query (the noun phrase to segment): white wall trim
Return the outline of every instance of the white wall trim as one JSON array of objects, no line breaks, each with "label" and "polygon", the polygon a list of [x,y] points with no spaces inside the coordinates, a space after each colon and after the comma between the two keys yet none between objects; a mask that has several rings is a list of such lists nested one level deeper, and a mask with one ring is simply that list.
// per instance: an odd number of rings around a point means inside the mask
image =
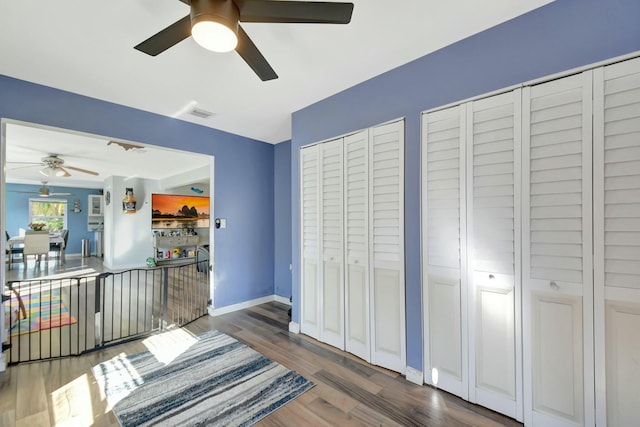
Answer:
[{"label": "white wall trim", "polygon": [[280,296],[274,295],[267,296],[251,300],[239,303],[217,308],[210,306],[208,309],[208,314],[213,317],[241,310],[247,308],[270,302],[278,302],[290,305],[288,299]]},{"label": "white wall trim", "polygon": [[289,324],[289,332],[296,333],[294,334],[299,334],[300,332],[300,325],[296,322],[291,321]]},{"label": "white wall trim", "polygon": [[291,306],[291,301],[290,303],[289,298],[277,295],[274,295],[274,301]]},{"label": "white wall trim", "polygon": [[407,366],[406,371],[406,375],[405,373],[406,380],[415,384],[422,386],[424,382],[423,379],[423,372],[417,369]]}]

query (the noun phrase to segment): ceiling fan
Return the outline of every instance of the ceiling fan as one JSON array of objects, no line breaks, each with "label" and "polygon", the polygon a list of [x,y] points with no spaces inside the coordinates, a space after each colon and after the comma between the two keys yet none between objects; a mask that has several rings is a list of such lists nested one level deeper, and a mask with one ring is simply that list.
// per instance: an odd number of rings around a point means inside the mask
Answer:
[{"label": "ceiling fan", "polygon": [[68,169],[96,176],[100,174],[93,171],[72,166],[66,165],[64,160],[55,154],[49,154],[51,155],[41,158],[41,162],[9,162],[15,164],[26,164],[32,166],[22,166],[25,167],[31,167],[37,165],[46,166],[40,170],[41,175],[52,177],[68,177],[72,175],[66,170]]},{"label": "ceiling fan", "polygon": [[347,3],[265,0],[179,0],[190,6],[191,13],[133,48],[152,56],[158,55],[191,35],[197,43],[209,50],[220,52],[228,52],[235,49],[262,81],[277,79],[278,76],[238,22],[275,23],[299,23],[346,24],[350,22],[354,4]]},{"label": "ceiling fan", "polygon": [[27,194],[36,194],[41,197],[58,196],[73,196],[73,193],[65,193],[51,192],[49,187],[47,185],[47,181],[42,181],[42,186],[36,191],[23,191],[11,190],[11,192]]}]

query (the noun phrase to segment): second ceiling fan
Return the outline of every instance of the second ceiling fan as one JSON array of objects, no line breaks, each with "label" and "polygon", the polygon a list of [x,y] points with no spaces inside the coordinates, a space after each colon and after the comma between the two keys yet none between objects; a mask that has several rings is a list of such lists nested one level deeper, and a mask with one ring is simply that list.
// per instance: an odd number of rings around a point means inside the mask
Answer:
[{"label": "second ceiling fan", "polygon": [[191,7],[190,14],[137,45],[134,48],[151,56],[157,55],[192,35],[197,43],[209,50],[220,52],[227,52],[235,49],[262,81],[272,80],[278,78],[278,76],[238,22],[277,23],[300,23],[345,24],[350,22],[354,4],[352,3],[258,0],[179,0]]}]

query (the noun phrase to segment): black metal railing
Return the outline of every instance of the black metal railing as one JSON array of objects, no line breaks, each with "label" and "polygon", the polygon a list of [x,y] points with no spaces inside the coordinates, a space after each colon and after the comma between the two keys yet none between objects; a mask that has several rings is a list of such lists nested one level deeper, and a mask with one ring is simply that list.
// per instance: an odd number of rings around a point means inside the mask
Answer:
[{"label": "black metal railing", "polygon": [[11,364],[22,362],[42,360],[80,354],[110,345],[150,334],[154,332],[182,326],[207,314],[210,290],[208,262],[169,265],[146,269],[133,269],[120,272],[110,272],[78,277],[61,277],[7,282],[5,292],[5,310],[9,307],[8,326],[10,348],[7,352],[7,362]]}]

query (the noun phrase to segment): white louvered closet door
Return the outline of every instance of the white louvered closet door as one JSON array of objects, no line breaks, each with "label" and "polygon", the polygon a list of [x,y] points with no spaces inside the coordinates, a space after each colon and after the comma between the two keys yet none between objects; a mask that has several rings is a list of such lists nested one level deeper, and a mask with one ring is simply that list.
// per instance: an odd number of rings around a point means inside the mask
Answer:
[{"label": "white louvered closet door", "polygon": [[368,131],[363,131],[344,138],[344,176],[345,186],[344,190],[346,270],[345,275],[345,316],[346,350],[367,361],[371,362],[370,317],[370,307],[368,221]]},{"label": "white louvered closet door", "polygon": [[525,408],[525,424],[533,426],[594,425],[593,304],[592,241],[592,91],[591,71],[527,88],[523,90],[523,305],[523,341]]},{"label": "white louvered closet door", "polygon": [[466,221],[464,212],[465,196],[465,136],[466,106],[462,105],[422,115],[422,172],[423,232],[424,280],[427,284],[427,309],[425,351],[428,356],[428,362],[425,371],[425,381],[466,399],[468,398],[468,363],[466,275],[461,273],[466,270]]},{"label": "white louvered closet door", "polygon": [[621,426],[640,425],[640,399],[638,393],[640,381],[640,257],[640,59],[636,58],[594,70],[594,193],[595,291],[596,359],[596,384],[596,414],[598,425]]},{"label": "white louvered closet door", "polygon": [[406,368],[405,304],[404,251],[404,121],[396,122],[371,128],[369,132],[369,171],[370,177],[369,196],[370,216],[369,220],[370,234],[371,265],[370,265],[372,320],[372,363],[399,372],[405,372]]},{"label": "white louvered closet door", "polygon": [[320,162],[321,166],[320,177],[320,200],[321,212],[320,227],[322,263],[321,278],[321,325],[320,340],[343,350],[345,346],[344,323],[344,289],[343,266],[343,138],[320,144]]},{"label": "white louvered closet door", "polygon": [[301,332],[317,339],[320,337],[320,305],[319,270],[320,250],[319,231],[320,199],[319,176],[319,146],[311,146],[300,150],[300,201],[301,211],[300,215],[301,233],[301,305],[300,326]]},{"label": "white louvered closet door", "polygon": [[521,99],[521,91],[517,90],[469,103],[467,109],[467,224],[469,303],[469,354],[470,400],[519,420],[523,418],[522,391],[521,334],[515,332],[520,330],[520,193]]}]

